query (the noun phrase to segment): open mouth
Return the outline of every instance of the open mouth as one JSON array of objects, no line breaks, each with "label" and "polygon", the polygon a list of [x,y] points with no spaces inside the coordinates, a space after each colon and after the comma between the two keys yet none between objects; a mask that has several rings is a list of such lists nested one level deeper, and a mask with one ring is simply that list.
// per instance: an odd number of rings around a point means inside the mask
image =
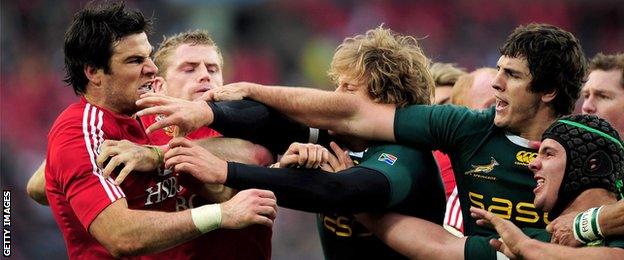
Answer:
[{"label": "open mouth", "polygon": [[149,81],[144,84],[140,86],[138,90],[141,94],[153,92],[153,85],[154,81]]},{"label": "open mouth", "polygon": [[533,178],[537,181],[535,182],[537,182],[536,187],[533,191],[535,193],[537,193],[544,184],[545,183],[545,179],[541,177],[537,177],[537,176]]},{"label": "open mouth", "polygon": [[497,97],[496,98],[496,110],[499,111],[505,109],[509,105],[508,102],[505,101]]}]

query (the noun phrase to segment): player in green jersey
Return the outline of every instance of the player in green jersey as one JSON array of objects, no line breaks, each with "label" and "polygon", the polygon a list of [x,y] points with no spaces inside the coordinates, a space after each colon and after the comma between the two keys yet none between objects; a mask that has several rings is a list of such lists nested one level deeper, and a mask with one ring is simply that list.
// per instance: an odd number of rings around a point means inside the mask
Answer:
[{"label": "player in green jersey", "polygon": [[[578,249],[545,243],[550,241],[549,233],[542,229],[525,232],[526,236],[510,222],[503,220],[489,212],[475,208],[471,209],[476,217],[486,219],[481,223],[489,223],[494,225],[502,240],[490,239],[490,244],[499,251],[511,258],[536,259],[570,259],[570,257],[579,257],[583,259],[620,259],[624,257],[624,236],[602,237],[598,223],[599,216],[605,204],[610,204],[616,201],[617,186],[616,181],[624,175],[624,148],[616,130],[604,120],[595,116],[583,115],[576,115],[561,118],[548,128],[543,136],[538,156],[530,165],[537,181],[537,186],[534,191],[535,195],[535,205],[556,214],[559,212],[566,213],[588,210],[578,216],[575,222],[574,236],[584,242],[589,248]],[[488,240],[484,238],[470,238],[466,245],[467,259],[491,259],[495,257],[494,248],[488,248]],[[543,242],[529,239],[536,236]]]},{"label": "player in green jersey", "polygon": [[[401,255],[386,245],[356,221],[352,214],[371,211],[391,211],[421,218],[441,225],[444,212],[444,191],[434,159],[430,151],[393,144],[375,142],[351,136],[334,136],[352,151],[364,153],[357,166],[330,174],[319,169],[297,169],[289,168],[273,169],[226,162],[218,159],[199,147],[183,139],[174,139],[169,145],[173,148],[165,154],[166,164],[181,172],[189,173],[206,182],[221,183],[236,189],[244,189],[252,187],[265,187],[276,193],[282,206],[294,209],[320,213],[320,235],[326,259],[403,259]],[[334,94],[346,93],[360,97],[371,103],[389,103],[401,107],[414,104],[430,104],[433,88],[433,81],[428,70],[429,61],[422,52],[415,38],[401,35],[380,27],[363,34],[345,39],[334,55],[329,73],[338,85]],[[250,108],[232,113],[223,113],[210,106],[216,122],[228,116],[255,119],[267,116],[249,116]],[[159,104],[173,102],[182,102],[153,95],[152,101],[159,100],[166,102],[153,102]],[[276,139],[287,139],[293,133],[279,134],[267,132]],[[305,153],[317,157],[317,153],[292,152],[288,151],[284,157]],[[308,167],[319,164],[298,162]],[[228,136],[228,131],[219,131]]]},{"label": "player in green jersey", "polygon": [[478,227],[468,213],[470,206],[483,208],[513,222],[522,227],[544,227],[548,221],[546,213],[536,210],[531,202],[532,178],[527,165],[536,155],[536,150],[529,146],[529,140],[538,140],[545,128],[559,116],[570,113],[579,93],[586,69],[586,63],[582,49],[578,41],[572,34],[554,26],[541,24],[531,24],[516,28],[501,48],[501,56],[497,63],[498,72],[492,84],[495,90],[496,106],[489,110],[479,112],[452,106],[434,106],[418,105],[399,108],[391,104],[369,104],[352,95],[334,95],[326,92],[292,87],[269,87],[248,83],[237,83],[211,92],[212,98],[219,100],[246,97],[262,102],[297,120],[314,127],[329,129],[341,133],[396,142],[422,148],[440,150],[450,155],[455,174],[464,217],[465,233],[469,235],[491,235],[494,231]]}]

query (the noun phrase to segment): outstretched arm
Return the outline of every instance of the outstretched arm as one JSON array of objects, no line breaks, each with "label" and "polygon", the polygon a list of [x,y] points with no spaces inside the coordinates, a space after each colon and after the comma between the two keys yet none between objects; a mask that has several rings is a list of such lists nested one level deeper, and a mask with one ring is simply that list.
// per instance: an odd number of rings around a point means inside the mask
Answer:
[{"label": "outstretched arm", "polygon": [[317,128],[333,130],[338,133],[347,134],[373,139],[393,141],[394,137],[393,127],[395,106],[387,104],[378,104],[350,94],[325,91],[306,88],[267,86],[250,83],[242,82],[227,85],[221,88],[215,89],[206,94],[215,100],[226,100],[246,97],[263,103],[306,125]]},{"label": "outstretched arm", "polygon": [[196,178],[205,183],[225,184],[233,188],[241,189],[253,187],[273,190],[280,199],[280,205],[296,209],[315,212],[335,211],[340,212],[359,212],[386,208],[389,202],[390,192],[389,182],[383,174],[375,170],[358,167],[352,168],[333,174],[317,169],[274,169],[229,162],[218,158],[202,148],[183,138],[175,138],[169,144],[171,148],[165,155],[165,167],[172,167],[175,171],[192,175]]},{"label": "outstretched arm", "polygon": [[[306,125],[317,128],[333,130],[338,133],[359,136],[371,139],[394,141],[393,125],[394,121],[395,106],[388,104],[378,104],[354,95],[302,88],[280,87],[265,87],[260,85],[248,83],[235,83],[205,93],[203,98],[207,99],[226,100],[227,91],[245,94],[234,98],[248,97],[266,104],[294,119]],[[189,133],[202,126],[213,123],[214,115],[209,106],[203,100],[189,101],[152,93],[142,94],[140,101],[135,102],[138,106],[146,108],[138,112],[138,116],[154,114],[161,114],[167,116],[146,129],[148,133],[164,127],[175,125],[183,135]]]}]

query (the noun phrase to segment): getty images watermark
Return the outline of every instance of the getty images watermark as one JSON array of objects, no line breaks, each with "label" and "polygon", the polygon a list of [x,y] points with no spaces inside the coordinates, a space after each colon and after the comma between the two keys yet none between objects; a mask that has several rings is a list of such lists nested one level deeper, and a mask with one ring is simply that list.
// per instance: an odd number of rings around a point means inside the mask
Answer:
[{"label": "getty images watermark", "polygon": [[2,234],[3,232],[3,256],[7,257],[11,256],[11,233],[10,229],[11,225],[11,191],[7,190],[3,190],[3,201],[2,205],[3,209],[2,211],[3,217],[2,216],[3,229]]}]

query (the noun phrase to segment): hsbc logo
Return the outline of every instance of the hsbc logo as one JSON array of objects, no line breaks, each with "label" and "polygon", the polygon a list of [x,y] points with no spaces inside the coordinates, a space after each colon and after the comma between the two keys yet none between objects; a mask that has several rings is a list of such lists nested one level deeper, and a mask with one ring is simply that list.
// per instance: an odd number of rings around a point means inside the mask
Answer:
[{"label": "hsbc logo", "polygon": [[181,191],[181,187],[177,184],[177,180],[175,176],[173,176],[159,182],[145,190],[146,194],[147,194],[146,199],[145,206],[161,202],[171,197],[175,197],[177,193]]},{"label": "hsbc logo", "polygon": [[515,164],[520,165],[528,166],[537,156],[537,154],[536,152],[524,151],[519,151],[516,155],[516,160]]}]

